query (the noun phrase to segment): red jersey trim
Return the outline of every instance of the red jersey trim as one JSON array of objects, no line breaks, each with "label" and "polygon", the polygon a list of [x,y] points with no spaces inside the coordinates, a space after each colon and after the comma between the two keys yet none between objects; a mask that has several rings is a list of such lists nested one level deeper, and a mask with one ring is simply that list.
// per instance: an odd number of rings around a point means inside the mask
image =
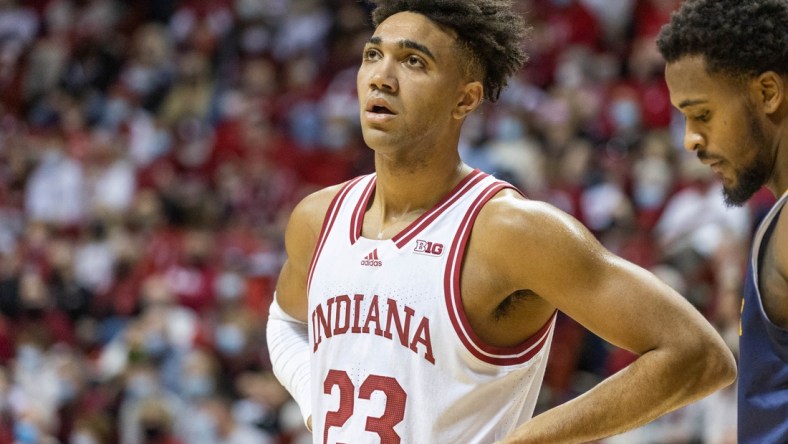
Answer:
[{"label": "red jersey trim", "polygon": [[431,209],[422,215],[402,231],[391,239],[400,250],[452,205],[488,175],[477,169],[476,168],[457,184],[451,192],[440,201]]},{"label": "red jersey trim", "polygon": [[350,229],[350,241],[351,245],[355,244],[361,236],[361,234],[365,212],[376,185],[376,176],[372,176],[365,188],[352,214]]},{"label": "red jersey trim", "polygon": [[553,327],[556,313],[533,335],[515,347],[499,347],[486,344],[475,334],[470,325],[463,307],[460,286],[461,267],[467,244],[474,222],[484,204],[503,189],[510,188],[515,189],[511,185],[499,181],[488,186],[476,199],[472,204],[461,223],[450,250],[444,277],[445,300],[450,320],[460,340],[471,354],[481,361],[491,364],[502,366],[523,364],[533,358],[545,345]]},{"label": "red jersey trim", "polygon": [[352,188],[366,176],[360,176],[346,183],[340,190],[333,199],[327,210],[321,229],[316,247],[311,258],[308,275],[307,286],[307,293],[310,292],[312,279],[317,261],[322,252],[324,246],[338,214],[344,200]]},{"label": "red jersey trim", "polygon": [[[432,208],[423,214],[391,239],[399,250],[402,248],[461,197],[465,194],[475,185],[489,175],[475,168],[472,172],[467,175],[442,199]],[[376,178],[373,178],[367,186],[361,198],[357,204],[351,217],[350,238],[351,244],[354,244],[361,236],[363,220],[369,200],[372,196],[376,182]]]}]

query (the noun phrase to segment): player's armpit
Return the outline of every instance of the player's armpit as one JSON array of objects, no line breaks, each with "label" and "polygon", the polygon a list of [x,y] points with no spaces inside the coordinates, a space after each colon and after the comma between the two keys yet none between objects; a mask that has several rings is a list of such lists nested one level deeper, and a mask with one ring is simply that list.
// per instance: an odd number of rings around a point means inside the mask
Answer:
[{"label": "player's armpit", "polygon": [[513,203],[502,226],[498,226],[500,249],[505,245],[538,255],[539,260],[502,263],[507,277],[517,285],[531,290],[605,340],[640,355],[634,363],[576,399],[543,413],[522,426],[506,442],[584,442],[623,432],[700,398],[731,383],[735,377],[735,364],[732,354],[713,327],[682,297],[651,273],[608,252],[578,221],[546,204],[531,202]]},{"label": "player's armpit", "polygon": [[769,241],[766,253],[760,267],[763,305],[770,320],[776,325],[782,328],[788,328],[788,248],[783,247],[788,245],[788,212],[783,211],[777,223]]}]

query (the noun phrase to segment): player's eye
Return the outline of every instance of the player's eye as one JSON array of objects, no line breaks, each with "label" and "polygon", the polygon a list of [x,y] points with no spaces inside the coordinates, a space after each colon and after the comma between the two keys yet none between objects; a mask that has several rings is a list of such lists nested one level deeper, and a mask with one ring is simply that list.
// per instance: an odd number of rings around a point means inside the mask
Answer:
[{"label": "player's eye", "polygon": [[706,122],[708,121],[710,116],[710,112],[709,111],[705,111],[695,116],[694,119],[695,120],[702,122]]},{"label": "player's eye", "polygon": [[407,65],[408,65],[415,68],[423,68],[425,65],[422,59],[419,57],[415,55],[411,55],[407,57],[406,61]]},{"label": "player's eye", "polygon": [[380,56],[380,52],[375,49],[369,48],[364,50],[363,55],[363,60],[367,61],[370,60],[377,60]]}]

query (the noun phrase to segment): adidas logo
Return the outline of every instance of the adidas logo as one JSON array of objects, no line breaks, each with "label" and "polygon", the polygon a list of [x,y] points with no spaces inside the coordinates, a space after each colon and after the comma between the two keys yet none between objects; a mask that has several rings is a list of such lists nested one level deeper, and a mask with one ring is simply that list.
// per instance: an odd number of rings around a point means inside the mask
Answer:
[{"label": "adidas logo", "polygon": [[382,262],[379,258],[377,249],[375,249],[370,253],[361,261],[361,265],[363,266],[378,267],[382,267]]}]

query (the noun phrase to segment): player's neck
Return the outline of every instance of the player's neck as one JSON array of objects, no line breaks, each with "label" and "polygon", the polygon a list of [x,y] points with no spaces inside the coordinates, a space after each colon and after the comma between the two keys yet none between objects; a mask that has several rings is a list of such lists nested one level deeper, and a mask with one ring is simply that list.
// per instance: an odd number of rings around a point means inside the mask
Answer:
[{"label": "player's neck", "polygon": [[404,218],[413,219],[432,208],[456,186],[472,169],[460,161],[459,156],[453,156],[453,159],[446,159],[428,163],[418,166],[400,167],[391,163],[376,159],[377,182],[374,196],[369,210],[374,211],[378,214],[377,220],[384,224]]},{"label": "player's neck", "polygon": [[772,176],[766,186],[778,199],[788,190],[788,116],[778,130],[777,137],[778,137],[776,151],[775,167]]}]

